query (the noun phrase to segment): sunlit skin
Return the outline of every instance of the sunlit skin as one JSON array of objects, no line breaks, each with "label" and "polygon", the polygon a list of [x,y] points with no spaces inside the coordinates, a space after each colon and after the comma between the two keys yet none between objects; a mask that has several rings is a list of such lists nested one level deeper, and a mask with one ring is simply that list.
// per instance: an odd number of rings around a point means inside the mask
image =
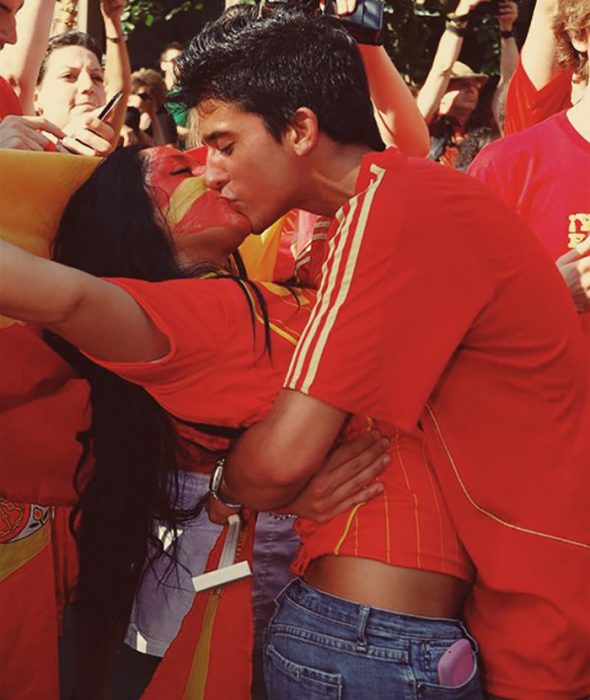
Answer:
[{"label": "sunlit skin", "polygon": [[204,165],[189,152],[182,152],[168,145],[144,150],[142,154],[149,164],[146,180],[155,203],[163,214],[173,237],[174,245],[180,259],[188,264],[204,261],[212,262],[222,266],[226,264],[228,256],[239,246],[250,232],[250,224],[244,216],[234,210],[227,201],[216,192],[207,189],[204,182]]},{"label": "sunlit skin", "polygon": [[38,113],[61,128],[65,127],[74,117],[90,112],[105,104],[106,100],[103,71],[97,56],[86,48],[79,46],[66,46],[54,50],[48,60],[43,81],[36,91],[35,98],[35,106]]},{"label": "sunlit skin", "polygon": [[448,115],[456,117],[461,123],[465,123],[476,107],[479,99],[480,91],[480,83],[476,80],[468,78],[451,80],[447,91],[442,98],[439,107],[439,114],[444,115]]},{"label": "sunlit skin", "polygon": [[217,190],[222,197],[227,199],[235,210],[245,216],[250,221],[252,233],[260,233],[287,211],[297,206],[302,185],[301,180],[297,175],[296,158],[290,149],[275,140],[258,115],[246,112],[227,103],[212,100],[201,104],[198,109],[200,138],[208,147],[206,178],[207,186]]},{"label": "sunlit skin", "polygon": [[7,44],[15,44],[17,40],[16,21],[16,16],[23,4],[23,0],[0,0],[0,51]]}]

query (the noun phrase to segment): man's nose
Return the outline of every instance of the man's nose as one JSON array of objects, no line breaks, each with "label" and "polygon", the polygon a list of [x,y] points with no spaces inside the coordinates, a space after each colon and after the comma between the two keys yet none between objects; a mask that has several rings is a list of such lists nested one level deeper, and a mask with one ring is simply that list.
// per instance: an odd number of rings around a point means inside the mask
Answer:
[{"label": "man's nose", "polygon": [[227,184],[228,180],[227,173],[218,166],[209,155],[207,158],[204,177],[205,185],[211,189],[220,190]]}]

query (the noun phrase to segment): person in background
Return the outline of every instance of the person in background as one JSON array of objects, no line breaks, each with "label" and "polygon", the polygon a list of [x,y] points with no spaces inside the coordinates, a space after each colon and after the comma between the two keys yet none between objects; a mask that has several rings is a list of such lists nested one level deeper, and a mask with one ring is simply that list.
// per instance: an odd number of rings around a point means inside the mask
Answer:
[{"label": "person in background", "polygon": [[535,125],[555,114],[569,108],[581,98],[585,88],[585,83],[573,73],[571,67],[565,67],[559,59],[558,39],[553,28],[558,16],[559,4],[558,0],[537,0],[529,28],[516,69],[507,91],[505,133],[508,135]]},{"label": "person in background", "polygon": [[90,36],[77,32],[67,32],[48,40],[54,3],[47,0],[30,0],[23,18],[24,40],[14,47],[7,58],[0,58],[0,70],[15,88],[21,100],[24,117],[10,119],[0,126],[0,142],[4,147],[55,150],[43,132],[50,134],[52,140],[61,140],[58,149],[63,145],[70,151],[87,155],[104,155],[113,148],[124,117],[125,99],[115,106],[109,118],[110,127],[96,117],[108,98],[117,92],[129,93],[130,68],[120,19],[125,4],[120,0],[104,0],[101,5],[107,40],[106,72],[101,68],[102,54]]},{"label": "person in background", "polygon": [[[549,251],[566,283],[585,330],[590,334],[590,189],[589,185],[590,161],[590,89],[588,85],[588,60],[590,37],[590,0],[559,0],[555,8],[552,44],[555,56],[555,76],[538,94],[555,95],[554,88],[569,87],[572,78],[586,89],[575,106],[563,110],[534,126],[511,135],[484,149],[469,168],[469,174],[477,178],[496,193],[523,218]],[[530,105],[529,119],[535,119],[544,109],[539,102],[537,109]]]},{"label": "person in background", "polygon": [[173,99],[178,92],[175,72],[176,60],[183,50],[183,45],[179,42],[172,42],[164,47],[160,56],[160,69],[163,74],[168,92],[168,99],[165,104],[166,108],[174,120],[177,130],[180,145],[184,144],[185,140],[189,133],[187,125],[188,117],[188,111],[186,107]]},{"label": "person in background", "polygon": [[[446,27],[438,46],[432,66],[424,84],[420,90],[417,99],[419,109],[429,126],[432,140],[429,158],[454,167],[458,154],[458,148],[466,133],[476,126],[472,120],[483,88],[489,77],[475,72],[468,66],[458,60],[468,28],[471,13],[483,7],[488,0],[460,0],[455,12],[448,16]],[[518,50],[512,31],[518,12],[516,3],[509,0],[501,0],[498,19],[500,26],[500,64],[501,76],[492,101],[492,109],[495,121],[499,119],[498,101],[516,65]]]},{"label": "person in background", "polygon": [[131,73],[131,95],[128,101],[128,106],[135,107],[141,112],[140,129],[151,138],[151,145],[177,144],[177,130],[174,120],[168,112],[165,105],[167,93],[165,82],[156,70],[143,68]]},{"label": "person in background", "polygon": [[466,170],[480,151],[487,145],[501,136],[497,127],[484,127],[486,126],[471,130],[465,137],[459,146],[457,159],[455,163],[455,168],[462,171]]}]

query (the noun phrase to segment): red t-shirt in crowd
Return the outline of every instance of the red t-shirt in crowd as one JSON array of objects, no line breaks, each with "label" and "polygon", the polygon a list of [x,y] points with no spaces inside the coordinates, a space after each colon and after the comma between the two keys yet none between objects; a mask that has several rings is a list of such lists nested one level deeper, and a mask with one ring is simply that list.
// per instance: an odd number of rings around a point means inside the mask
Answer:
[{"label": "red t-shirt in crowd", "polygon": [[538,90],[534,87],[519,58],[517,67],[509,84],[506,97],[504,133],[508,135],[531,127],[543,121],[556,113],[571,107],[571,83],[572,75],[571,71],[562,71],[556,75],[542,88]]},{"label": "red t-shirt in crowd", "polygon": [[[140,384],[171,414],[187,421],[232,427],[246,426],[264,418],[280,389],[297,340],[309,317],[316,293],[308,290],[298,292],[299,303],[285,287],[269,284],[259,286],[269,310],[272,355],[264,352],[261,311],[255,302],[256,333],[253,339],[252,323],[243,290],[232,280],[177,280],[155,284],[138,280],[112,280],[128,291],[169,339],[170,351],[160,361],[144,363],[98,362],[129,380]],[[295,566],[297,573],[302,573],[310,560],[327,553],[347,554],[372,558],[394,565],[430,570],[472,580],[472,570],[455,532],[434,477],[424,457],[422,442],[418,435],[384,427],[383,432],[391,435],[392,466],[380,477],[385,487],[383,495],[334,519],[331,528],[306,521],[297,523],[303,544]],[[345,439],[372,427],[372,421],[360,417],[354,419],[345,433]]]},{"label": "red t-shirt in crowd", "polygon": [[438,165],[385,152],[364,158],[354,196],[337,212],[317,301],[293,357],[285,385],[340,408],[410,430],[418,422],[425,438],[425,448],[460,538],[478,573],[465,610],[466,620],[482,651],[486,689],[497,696],[532,698],[578,698],[590,693],[590,619],[587,613],[587,583],[590,570],[589,495],[586,478],[590,464],[590,378],[586,342],[561,277],[540,242],[502,202],[472,178]]},{"label": "red t-shirt in crowd", "polygon": [[[536,126],[490,144],[479,153],[467,172],[487,186],[520,215],[542,242],[554,260],[584,241],[590,233],[590,144],[571,124],[565,112],[561,112]],[[580,314],[585,331],[590,332],[590,313]]]},{"label": "red t-shirt in crowd", "polygon": [[6,79],[0,76],[0,121],[5,117],[9,115],[22,115],[22,109],[18,97],[11,86]]}]

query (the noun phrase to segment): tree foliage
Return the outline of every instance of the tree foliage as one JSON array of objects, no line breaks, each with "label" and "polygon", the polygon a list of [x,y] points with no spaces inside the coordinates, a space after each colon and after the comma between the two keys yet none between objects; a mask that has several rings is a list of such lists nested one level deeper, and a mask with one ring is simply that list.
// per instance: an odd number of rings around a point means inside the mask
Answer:
[{"label": "tree foliage", "polygon": [[[432,63],[437,46],[445,25],[445,16],[455,8],[458,0],[425,0],[421,3],[414,0],[385,0],[386,46],[398,68],[411,82],[422,83]],[[465,50],[471,58],[468,63],[489,74],[498,74],[499,48],[497,19],[489,15],[483,15],[470,21],[469,34],[465,42]]]},{"label": "tree foliage", "polygon": [[[431,65],[438,41],[444,29],[445,15],[454,9],[458,0],[385,0],[386,47],[399,69],[410,82],[419,83],[423,81]],[[475,68],[491,74],[497,74],[499,49],[497,21],[495,17],[483,15],[470,21],[470,31],[465,43],[467,62]],[[142,24],[150,27],[158,22],[169,20],[180,13],[204,8],[204,0],[184,0],[168,10],[164,3],[153,0],[128,0],[123,19],[125,31],[130,32],[138,25]],[[242,0],[242,2],[256,2],[256,0]]]},{"label": "tree foliage", "polygon": [[205,3],[195,0],[185,0],[169,10],[165,8],[163,4],[154,0],[128,0],[122,18],[124,30],[128,33],[132,32],[135,27],[141,24],[150,27],[159,21],[168,21],[178,14],[192,10],[201,10]]}]

